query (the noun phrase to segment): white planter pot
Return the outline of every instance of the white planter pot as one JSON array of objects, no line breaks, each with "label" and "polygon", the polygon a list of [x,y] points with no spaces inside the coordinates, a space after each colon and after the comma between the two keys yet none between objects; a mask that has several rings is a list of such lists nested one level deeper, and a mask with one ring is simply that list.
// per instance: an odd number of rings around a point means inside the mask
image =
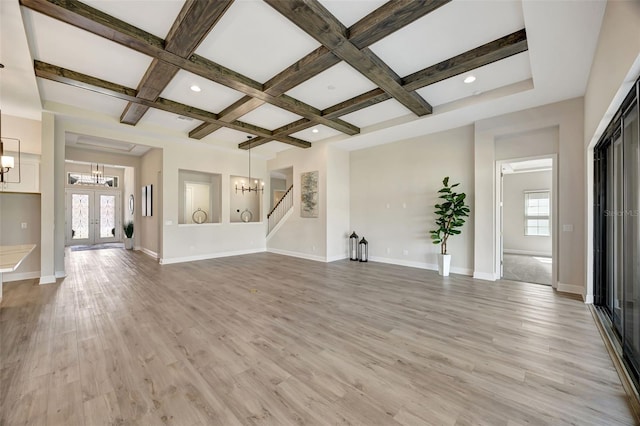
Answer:
[{"label": "white planter pot", "polygon": [[446,255],[440,254],[439,253],[438,262],[438,267],[439,275],[444,276],[449,276],[451,257],[451,255],[447,254]]},{"label": "white planter pot", "polygon": [[133,249],[133,238],[126,238],[125,236],[124,240],[124,244],[125,248],[129,250]]}]

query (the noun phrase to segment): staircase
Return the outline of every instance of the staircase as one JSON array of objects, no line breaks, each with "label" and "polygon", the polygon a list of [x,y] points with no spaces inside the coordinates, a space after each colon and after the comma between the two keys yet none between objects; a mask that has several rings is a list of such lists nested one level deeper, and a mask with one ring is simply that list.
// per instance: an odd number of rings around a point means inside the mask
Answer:
[{"label": "staircase", "polygon": [[267,236],[271,233],[285,216],[293,207],[293,185],[292,185],[278,202],[268,214],[267,216],[268,220],[268,227]]}]

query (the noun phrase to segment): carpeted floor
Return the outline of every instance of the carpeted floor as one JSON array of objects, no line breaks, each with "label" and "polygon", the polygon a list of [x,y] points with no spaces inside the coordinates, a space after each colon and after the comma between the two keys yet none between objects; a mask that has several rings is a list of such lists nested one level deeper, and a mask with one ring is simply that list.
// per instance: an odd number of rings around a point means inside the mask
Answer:
[{"label": "carpeted floor", "polygon": [[87,245],[83,245],[71,246],[69,250],[73,251],[98,250],[103,249],[124,248],[124,243],[102,243],[104,244]]},{"label": "carpeted floor", "polygon": [[503,279],[517,281],[551,285],[552,265],[552,259],[548,257],[533,256],[509,254],[503,254]]}]

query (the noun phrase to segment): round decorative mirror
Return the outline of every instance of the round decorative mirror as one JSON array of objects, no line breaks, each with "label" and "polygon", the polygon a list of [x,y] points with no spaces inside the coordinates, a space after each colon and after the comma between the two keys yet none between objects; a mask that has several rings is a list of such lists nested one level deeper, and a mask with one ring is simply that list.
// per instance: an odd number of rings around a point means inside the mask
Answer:
[{"label": "round decorative mirror", "polygon": [[129,206],[130,214],[133,214],[134,212],[135,203],[134,199],[134,195],[132,193],[129,198]]},{"label": "round decorative mirror", "polygon": [[193,222],[199,224],[206,222],[207,218],[207,213],[201,209],[199,207],[197,210],[193,212],[192,217]]},{"label": "round decorative mirror", "polygon": [[246,209],[240,214],[240,216],[242,221],[246,223],[251,221],[252,219],[252,214],[250,210]]}]

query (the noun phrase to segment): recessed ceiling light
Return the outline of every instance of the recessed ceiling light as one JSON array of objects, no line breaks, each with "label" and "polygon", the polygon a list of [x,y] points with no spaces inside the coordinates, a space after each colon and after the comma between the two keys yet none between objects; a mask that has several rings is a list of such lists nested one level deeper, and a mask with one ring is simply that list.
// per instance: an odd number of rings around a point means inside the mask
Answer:
[{"label": "recessed ceiling light", "polygon": [[312,128],[312,133],[317,133],[320,131],[316,128],[314,128],[313,130]]},{"label": "recessed ceiling light", "polygon": [[468,83],[467,84],[474,82],[476,79],[476,77],[472,75],[469,75],[464,79],[464,83]]},{"label": "recessed ceiling light", "polygon": [[195,92],[200,92],[201,90],[202,89],[198,86],[194,84],[195,85],[190,86],[190,89]]}]

